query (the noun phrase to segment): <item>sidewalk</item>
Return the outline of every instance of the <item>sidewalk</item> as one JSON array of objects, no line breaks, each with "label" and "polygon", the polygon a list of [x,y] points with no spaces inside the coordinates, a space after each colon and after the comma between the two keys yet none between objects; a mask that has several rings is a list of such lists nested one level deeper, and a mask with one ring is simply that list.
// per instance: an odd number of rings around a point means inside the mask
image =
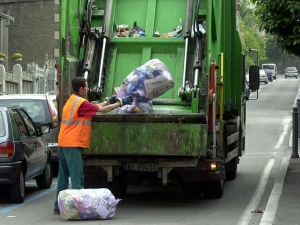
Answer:
[{"label": "sidewalk", "polygon": [[[284,157],[282,162],[278,176],[276,180],[273,188],[268,202],[263,216],[261,220],[260,225],[300,225],[300,158],[292,158],[291,155],[292,153],[291,136],[289,145],[290,149],[290,153],[289,157]],[[298,155],[300,151],[300,149],[298,145]],[[298,137],[298,144],[300,140]]]}]

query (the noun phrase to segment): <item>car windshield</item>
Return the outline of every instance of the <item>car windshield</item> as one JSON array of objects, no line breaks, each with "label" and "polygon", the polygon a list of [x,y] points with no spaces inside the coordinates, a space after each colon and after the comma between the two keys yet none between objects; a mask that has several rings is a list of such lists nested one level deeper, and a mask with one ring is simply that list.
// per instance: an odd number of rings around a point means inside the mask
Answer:
[{"label": "car windshield", "polygon": [[263,69],[268,69],[273,70],[274,69],[274,65],[263,65]]},{"label": "car windshield", "polygon": [[6,133],[4,132],[6,132],[4,118],[3,114],[0,110],[0,137],[4,137]]},{"label": "car windshield", "polygon": [[294,67],[288,67],[286,70],[286,71],[291,72],[296,72],[296,68]]},{"label": "car windshield", "polygon": [[1,104],[9,106],[18,106],[23,108],[29,115],[33,120],[35,122],[42,122],[46,121],[46,110],[45,110],[47,106],[43,105],[45,104],[45,101],[32,99],[2,99],[0,100],[0,104]]}]

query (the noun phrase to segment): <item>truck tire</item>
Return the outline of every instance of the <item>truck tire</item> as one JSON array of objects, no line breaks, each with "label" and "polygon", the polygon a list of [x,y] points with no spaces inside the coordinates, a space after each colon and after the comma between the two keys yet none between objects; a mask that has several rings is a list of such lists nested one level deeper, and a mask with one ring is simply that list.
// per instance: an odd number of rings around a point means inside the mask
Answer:
[{"label": "truck tire", "polygon": [[236,178],[237,172],[238,157],[233,158],[230,162],[226,163],[226,179],[227,181],[234,180]]},{"label": "truck tire", "polygon": [[181,184],[182,195],[187,198],[192,199],[200,199],[202,196],[203,191],[203,187],[202,182],[185,182]]},{"label": "truck tire", "polygon": [[224,190],[224,180],[219,180],[217,181],[213,181],[205,182],[203,189],[203,193],[205,198],[213,199],[217,199],[222,197]]},{"label": "truck tire", "polygon": [[11,200],[15,203],[23,203],[25,198],[25,182],[24,175],[22,170],[20,170],[19,174],[18,174],[16,182],[14,184],[10,185],[10,194]]},{"label": "truck tire", "polygon": [[52,183],[52,168],[51,164],[49,160],[47,160],[47,162],[42,174],[36,177],[36,181],[37,185],[40,189],[47,189],[51,187]]}]

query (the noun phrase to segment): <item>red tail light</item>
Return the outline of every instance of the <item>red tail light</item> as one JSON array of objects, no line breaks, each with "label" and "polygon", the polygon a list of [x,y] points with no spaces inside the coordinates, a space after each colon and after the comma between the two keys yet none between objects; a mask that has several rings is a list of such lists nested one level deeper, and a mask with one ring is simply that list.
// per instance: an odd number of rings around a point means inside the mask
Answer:
[{"label": "red tail light", "polygon": [[5,143],[0,143],[0,158],[11,158],[14,154],[14,142],[3,142]]},{"label": "red tail light", "polygon": [[55,110],[51,105],[50,107],[50,113],[52,118],[52,122],[57,122],[57,115]]}]

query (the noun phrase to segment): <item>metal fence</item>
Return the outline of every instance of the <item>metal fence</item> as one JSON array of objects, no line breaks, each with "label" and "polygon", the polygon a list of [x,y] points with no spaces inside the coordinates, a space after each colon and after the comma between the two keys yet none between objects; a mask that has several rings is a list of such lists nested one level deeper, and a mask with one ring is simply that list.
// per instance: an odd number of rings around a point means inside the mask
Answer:
[{"label": "metal fence", "polygon": [[38,94],[45,93],[49,91],[56,91],[56,71],[55,66],[56,60],[49,60],[44,67],[40,67],[34,62],[27,65],[27,71],[23,71],[23,69],[21,65],[17,63],[13,65],[13,71],[7,72],[4,66],[0,63],[0,93],[13,94]]}]

